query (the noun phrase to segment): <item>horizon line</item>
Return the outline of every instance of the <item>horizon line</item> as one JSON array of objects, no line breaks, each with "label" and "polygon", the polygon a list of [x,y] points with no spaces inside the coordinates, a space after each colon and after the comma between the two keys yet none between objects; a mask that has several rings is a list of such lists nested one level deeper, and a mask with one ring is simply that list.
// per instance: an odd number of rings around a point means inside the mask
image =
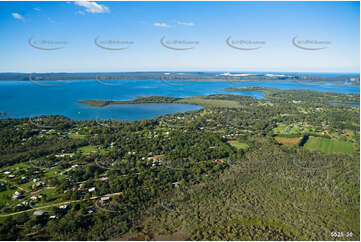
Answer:
[{"label": "horizon line", "polygon": [[246,74],[246,72],[253,73],[309,73],[330,74],[328,73],[337,74],[356,74],[360,75],[360,71],[358,72],[352,72],[328,71],[330,72],[322,71],[249,71],[229,70],[133,70],[129,71],[95,71],[89,72],[83,71],[67,72],[69,71],[47,72],[0,72],[0,74],[43,74],[62,73],[75,74],[80,73],[78,74],[85,73],[120,73],[131,72],[129,73],[142,72],[146,73],[149,72],[191,72],[189,73],[198,72],[218,72],[222,73],[223,72],[227,73],[232,72],[238,72],[242,74]]}]

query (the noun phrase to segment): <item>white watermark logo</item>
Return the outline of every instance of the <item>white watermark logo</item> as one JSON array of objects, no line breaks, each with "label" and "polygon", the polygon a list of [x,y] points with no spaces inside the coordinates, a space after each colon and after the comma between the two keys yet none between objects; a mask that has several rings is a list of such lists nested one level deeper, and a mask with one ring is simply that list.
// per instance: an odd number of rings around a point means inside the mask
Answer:
[{"label": "white watermark logo", "polygon": [[248,51],[257,50],[263,47],[266,43],[265,41],[249,40],[232,40],[230,35],[226,40],[226,44],[230,47],[234,49],[245,51]]},{"label": "white watermark logo", "polygon": [[120,76],[114,75],[100,75],[96,74],[95,79],[96,82],[102,85],[107,86],[119,86],[123,85],[120,83],[116,83],[116,81],[119,81],[125,78]]},{"label": "white watermark logo", "polygon": [[32,47],[37,49],[49,51],[56,50],[64,48],[68,43],[67,41],[49,40],[34,40],[31,36],[28,40],[28,44]]},{"label": "white watermark logo", "polygon": [[50,81],[48,80],[44,80],[44,78],[40,76],[37,76],[31,73],[30,73],[28,77],[28,80],[32,83],[42,87],[48,87],[57,86],[61,84],[62,84],[63,81],[61,80],[54,80]]},{"label": "white watermark logo", "polygon": [[331,44],[331,42],[329,41],[311,40],[297,40],[297,36],[294,36],[292,40],[292,44],[297,48],[309,51],[315,51],[324,49],[328,48]]},{"label": "white watermark logo", "polygon": [[114,51],[125,50],[129,48],[136,43],[134,41],[120,40],[102,40],[98,39],[100,38],[99,36],[94,39],[94,44],[98,47],[107,50]]},{"label": "white watermark logo", "polygon": [[160,44],[164,47],[172,50],[181,51],[189,50],[194,49],[198,44],[199,46],[199,41],[181,40],[165,40],[165,36],[163,36],[160,40]]},{"label": "white watermark logo", "polygon": [[[181,87],[186,86],[192,85],[191,82],[184,83],[185,79],[186,79],[183,75],[179,75],[171,73],[164,73],[164,74],[160,76],[160,80],[165,84],[171,86]],[[177,81],[175,82],[170,82],[172,81]]]}]

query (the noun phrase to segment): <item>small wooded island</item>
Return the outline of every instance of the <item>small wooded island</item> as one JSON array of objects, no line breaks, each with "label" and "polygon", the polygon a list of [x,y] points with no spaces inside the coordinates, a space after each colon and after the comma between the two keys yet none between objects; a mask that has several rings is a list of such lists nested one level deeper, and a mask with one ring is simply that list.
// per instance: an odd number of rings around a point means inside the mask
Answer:
[{"label": "small wooded island", "polygon": [[173,103],[181,99],[182,98],[178,98],[159,96],[150,96],[148,97],[138,97],[137,99],[133,100],[120,101],[104,100],[80,100],[77,102],[82,103],[86,103],[92,106],[101,107],[102,107],[113,104],[135,104],[154,103]]}]

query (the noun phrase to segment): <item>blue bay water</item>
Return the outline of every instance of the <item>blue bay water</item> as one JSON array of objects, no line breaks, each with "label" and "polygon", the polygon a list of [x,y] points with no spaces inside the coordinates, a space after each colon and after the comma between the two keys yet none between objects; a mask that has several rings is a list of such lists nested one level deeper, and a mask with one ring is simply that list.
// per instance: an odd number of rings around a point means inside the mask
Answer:
[{"label": "blue bay water", "polygon": [[92,120],[103,119],[126,120],[139,120],[147,118],[152,118],[164,114],[183,112],[191,110],[199,110],[202,106],[183,104],[133,104],[111,105],[104,107],[91,107],[90,105],[76,102],[80,100],[132,100],[140,96],[160,96],[181,97],[202,96],[225,93],[251,96],[258,99],[264,98],[263,92],[230,92],[224,91],[224,88],[237,87],[248,87],[255,86],[260,87],[277,88],[282,90],[293,89],[306,89],[327,92],[352,93],[360,94],[360,87],[329,84],[307,84],[295,82],[277,81],[261,81],[239,82],[235,83],[231,82],[193,82],[179,81],[166,83],[159,80],[123,81],[115,81],[107,82],[108,85],[103,85],[95,80],[83,81],[53,81],[41,82],[41,84],[51,84],[54,86],[40,86],[35,83],[24,81],[4,81],[0,82],[0,112],[7,112],[6,117],[30,117],[42,115],[63,115],[75,120]]}]

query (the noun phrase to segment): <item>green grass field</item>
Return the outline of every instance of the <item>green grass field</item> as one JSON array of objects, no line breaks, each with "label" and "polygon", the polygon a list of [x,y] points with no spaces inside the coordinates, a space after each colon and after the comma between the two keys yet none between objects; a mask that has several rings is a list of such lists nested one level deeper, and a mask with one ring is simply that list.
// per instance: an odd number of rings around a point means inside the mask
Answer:
[{"label": "green grass field", "polygon": [[287,128],[287,125],[280,123],[277,127],[273,129],[273,132],[276,134],[283,134],[285,129]]},{"label": "green grass field", "polygon": [[28,163],[22,162],[20,163],[14,164],[9,166],[3,167],[3,170],[15,170],[18,166],[19,168],[20,169],[24,169],[33,167]]},{"label": "green grass field", "polygon": [[89,153],[93,151],[96,151],[97,149],[97,147],[96,146],[88,145],[90,146],[85,146],[78,148],[78,151],[83,151],[85,153]]},{"label": "green grass field", "polygon": [[32,185],[35,184],[33,181],[30,181],[24,184],[21,184],[18,186],[24,189],[29,191],[32,190]]},{"label": "green grass field", "polygon": [[85,135],[80,135],[72,134],[68,136],[69,138],[74,139],[83,139],[87,136]]},{"label": "green grass field", "polygon": [[10,189],[0,192],[0,205],[3,206],[7,203],[12,203],[14,202],[8,199],[14,194],[17,189]]},{"label": "green grass field", "polygon": [[311,136],[304,146],[307,149],[313,151],[320,151],[329,154],[341,153],[344,154],[350,154],[354,151],[354,147],[352,143],[337,140],[333,139],[329,139],[317,137],[313,137]]},{"label": "green grass field", "polygon": [[237,141],[229,141],[228,143],[234,147],[238,149],[242,149],[244,150],[248,149],[249,146],[245,143],[241,143]]},{"label": "green grass field", "polygon": [[58,175],[56,172],[58,171],[55,169],[49,169],[51,170],[47,170],[45,174],[45,177],[49,178],[52,177],[57,177]]},{"label": "green grass field", "polygon": [[53,200],[54,198],[54,200],[58,198],[59,196],[58,192],[54,189],[45,189],[40,193],[38,194],[44,194],[46,195],[48,200]]}]

